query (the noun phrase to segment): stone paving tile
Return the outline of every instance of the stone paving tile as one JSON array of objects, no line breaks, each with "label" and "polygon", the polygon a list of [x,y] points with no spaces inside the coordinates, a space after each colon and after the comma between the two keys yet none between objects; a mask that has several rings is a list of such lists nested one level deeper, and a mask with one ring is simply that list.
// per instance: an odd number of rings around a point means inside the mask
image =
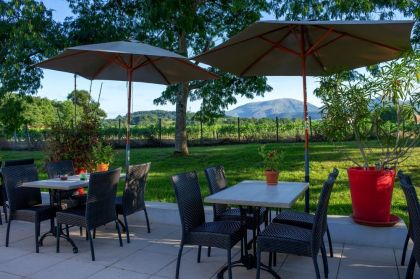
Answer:
[{"label": "stone paving tile", "polygon": [[[23,277],[19,276],[3,272],[0,272],[0,278],[3,279],[19,279]],[[3,220],[4,222],[4,219]]]},{"label": "stone paving tile", "polygon": [[154,274],[176,259],[176,256],[172,255],[165,254],[152,252],[140,250],[127,257],[122,259],[111,266],[114,267],[124,269],[137,272],[144,273],[151,275]]},{"label": "stone paving tile", "polygon": [[395,264],[393,265],[389,264],[389,265],[381,263],[363,260],[342,259],[340,263],[340,267],[337,279],[338,277],[339,279],[356,278],[363,278],[376,279],[374,278],[383,279],[395,279],[399,278],[398,270]]},{"label": "stone paving tile", "polygon": [[345,245],[343,250],[343,254],[342,259],[355,260],[362,262],[366,261],[367,262],[373,262],[380,263],[386,265],[396,265],[395,255],[393,249],[389,248],[371,247],[351,245]]},{"label": "stone paving tile", "polygon": [[[226,251],[221,249],[213,248],[212,249],[211,257],[207,257],[207,254],[204,253],[205,248],[202,252],[201,262],[197,264],[197,248],[193,246],[190,251],[184,254],[181,259],[180,274],[180,278],[187,279],[195,279],[205,278],[207,279],[211,277],[225,264],[227,260],[227,256]],[[160,276],[173,278],[176,270],[176,256],[173,261],[158,272],[157,271],[156,275]],[[239,250],[232,250],[232,261],[239,259]]]},{"label": "stone paving tile", "polygon": [[31,253],[20,257],[16,258],[10,261],[0,264],[0,271],[22,276],[29,276],[58,263],[64,260],[53,255],[47,255],[41,254]]},{"label": "stone paving tile", "polygon": [[66,279],[85,278],[96,273],[106,267],[95,264],[92,264],[88,261],[84,262],[71,259],[70,260],[66,260],[58,263],[42,270],[34,274],[29,276],[29,278],[34,279],[55,278]]},{"label": "stone paving tile", "polygon": [[22,257],[26,255],[31,254],[31,251],[26,250],[18,248],[12,247],[0,247],[0,264],[10,261],[14,259]]},{"label": "stone paving tile", "polygon": [[149,278],[150,275],[146,274],[142,274],[140,273],[122,269],[111,267],[109,267],[102,270],[91,276],[90,276],[86,278],[93,279],[145,279]]}]

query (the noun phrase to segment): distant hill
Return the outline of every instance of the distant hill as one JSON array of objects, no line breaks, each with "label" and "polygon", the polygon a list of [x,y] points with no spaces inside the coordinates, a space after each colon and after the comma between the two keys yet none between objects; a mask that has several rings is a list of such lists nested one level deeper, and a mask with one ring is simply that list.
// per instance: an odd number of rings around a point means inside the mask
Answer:
[{"label": "distant hill", "polygon": [[[303,118],[303,102],[295,99],[287,98],[281,98],[279,99],[265,101],[249,103],[238,107],[232,110],[226,112],[227,117],[228,116],[246,118],[273,118],[277,117],[282,118],[296,118]],[[321,119],[320,109],[314,105],[308,103],[308,109],[309,115],[314,119]]]}]

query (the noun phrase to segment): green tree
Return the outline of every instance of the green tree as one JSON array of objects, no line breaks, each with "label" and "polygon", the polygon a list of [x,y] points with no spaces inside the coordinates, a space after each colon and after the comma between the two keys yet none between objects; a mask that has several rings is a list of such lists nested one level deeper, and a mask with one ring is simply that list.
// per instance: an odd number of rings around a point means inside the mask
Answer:
[{"label": "green tree", "polygon": [[42,2],[33,0],[14,0],[8,1],[0,0],[0,96],[9,92],[18,92],[22,94],[34,94],[40,86],[40,80],[42,77],[42,71],[38,68],[31,67],[32,64],[39,62],[46,57],[52,56],[57,50],[62,48],[63,44],[61,28],[52,18],[52,11],[46,9]]},{"label": "green tree", "polygon": [[[81,43],[109,40],[109,30],[120,30],[112,39],[126,39],[133,37],[144,42],[174,51],[185,56],[201,53],[218,42],[224,40],[260,18],[262,12],[267,12],[269,7],[268,2],[261,0],[210,1],[186,0],[178,1],[168,0],[164,1],[142,0],[119,1],[79,0],[69,0],[70,6],[77,17],[65,25],[69,27],[69,33]],[[232,104],[236,102],[234,95],[239,94],[249,96],[260,95],[271,89],[266,83],[265,77],[253,78],[234,78],[230,75],[224,74],[220,80],[205,83],[199,82],[184,83],[169,87],[156,102],[161,104],[167,102],[176,104],[176,136],[175,152],[188,155],[186,122],[187,118],[187,105],[189,97],[194,100],[203,99],[205,104],[213,104],[203,106],[202,113],[211,117],[221,114],[221,110],[228,104]],[[87,31],[89,36],[81,34]]]},{"label": "green tree", "polygon": [[[78,107],[82,108],[84,114],[88,114],[92,113],[96,114],[97,117],[104,118],[106,117],[106,113],[100,107],[98,102],[94,101],[91,97],[91,95],[88,91],[84,90],[79,90],[75,91],[73,90],[72,92],[68,94],[67,99],[68,100]],[[76,111],[77,113],[77,108]]]},{"label": "green tree", "polygon": [[20,129],[25,122],[25,118],[23,114],[27,106],[26,102],[25,102],[23,97],[16,94],[10,93],[6,93],[0,100],[0,121],[3,131],[6,136],[10,136]]}]

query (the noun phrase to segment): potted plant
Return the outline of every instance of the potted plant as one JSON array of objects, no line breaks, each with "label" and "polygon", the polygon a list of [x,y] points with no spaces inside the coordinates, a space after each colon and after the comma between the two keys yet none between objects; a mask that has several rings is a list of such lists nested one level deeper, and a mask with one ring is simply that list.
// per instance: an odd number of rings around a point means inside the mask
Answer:
[{"label": "potted plant", "polygon": [[265,145],[262,145],[259,149],[259,154],[263,160],[266,179],[267,186],[268,185],[276,185],[278,184],[279,172],[281,164],[284,158],[284,152],[276,149],[266,150],[266,149]]},{"label": "potted plant", "polygon": [[419,97],[418,89],[419,75],[419,55],[414,54],[403,57],[400,61],[392,61],[367,74],[362,75],[356,72],[343,72],[327,77],[321,78],[319,87],[314,94],[321,99],[324,104],[322,108],[323,118],[322,122],[324,133],[332,141],[354,140],[359,150],[359,156],[345,156],[355,164],[347,170],[351,196],[354,221],[362,224],[378,226],[390,226],[398,222],[398,217],[391,215],[391,205],[395,174],[399,163],[410,157],[410,149],[417,145],[419,137],[419,126],[418,119]]},{"label": "potted plant", "polygon": [[96,164],[96,171],[100,172],[107,171],[108,171],[109,167],[109,165],[113,163],[114,157],[114,152],[111,146],[109,145],[105,145],[101,142],[99,142],[93,147],[92,151],[94,163]]}]

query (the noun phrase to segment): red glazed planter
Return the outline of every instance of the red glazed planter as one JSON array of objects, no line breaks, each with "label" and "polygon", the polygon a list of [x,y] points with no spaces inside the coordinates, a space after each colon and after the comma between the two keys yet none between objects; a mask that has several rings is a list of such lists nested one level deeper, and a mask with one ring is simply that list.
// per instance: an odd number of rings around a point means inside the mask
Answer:
[{"label": "red glazed planter", "polygon": [[391,213],[391,205],[395,174],[395,170],[376,170],[373,166],[366,170],[359,167],[354,167],[347,170],[348,175],[352,202],[353,218],[355,222],[367,225],[380,226],[391,226],[396,223]]},{"label": "red glazed planter", "polygon": [[266,180],[267,185],[277,185],[278,183],[279,172],[277,171],[270,171],[266,170],[265,172]]}]

